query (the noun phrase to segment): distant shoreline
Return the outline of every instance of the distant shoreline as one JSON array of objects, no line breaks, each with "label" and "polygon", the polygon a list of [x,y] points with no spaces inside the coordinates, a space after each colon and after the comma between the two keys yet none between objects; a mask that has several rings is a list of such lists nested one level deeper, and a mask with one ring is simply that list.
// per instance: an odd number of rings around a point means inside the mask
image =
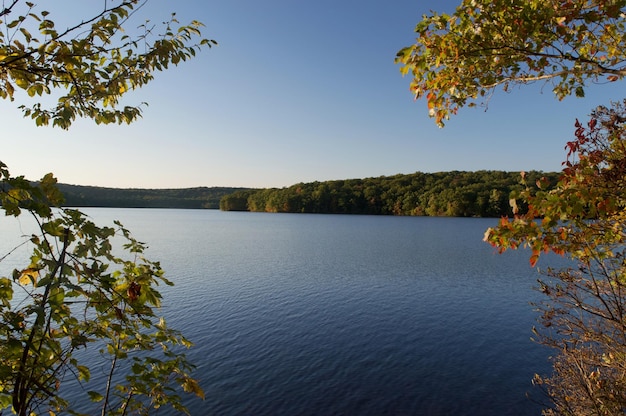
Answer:
[{"label": "distant shoreline", "polygon": [[172,189],[111,188],[105,187],[57,184],[65,198],[64,206],[80,208],[92,207],[115,208],[220,209],[224,211],[233,211],[383,215],[473,217],[496,217],[512,214],[509,202],[511,192],[522,190],[525,186],[536,187],[535,183],[541,178],[545,179],[548,189],[555,185],[560,173],[533,171],[526,173],[527,185],[521,184],[520,172],[490,171],[452,171],[448,172],[403,174],[373,178],[338,180],[320,182],[300,183],[284,188],[265,188],[203,187]]}]

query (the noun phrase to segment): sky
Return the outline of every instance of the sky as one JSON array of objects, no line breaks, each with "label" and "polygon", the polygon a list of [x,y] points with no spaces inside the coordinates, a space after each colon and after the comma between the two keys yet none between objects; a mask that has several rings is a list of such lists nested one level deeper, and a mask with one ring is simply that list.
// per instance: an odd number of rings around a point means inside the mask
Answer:
[{"label": "sky", "polygon": [[[61,183],[122,188],[254,187],[258,188],[281,187],[306,182],[457,170],[558,171],[565,157],[564,144],[573,137],[575,118],[584,120],[595,106],[624,98],[619,84],[590,86],[584,99],[570,98],[558,102],[548,85],[537,84],[494,94],[487,108],[465,108],[441,130],[429,116],[424,100],[414,101],[409,89],[410,78],[402,77],[394,60],[396,52],[414,41],[414,26],[428,10],[451,11],[461,0],[264,0],[178,0],[174,2],[151,0],[135,17],[156,22],[167,20],[172,11],[183,25],[194,19],[204,23],[203,36],[216,40],[220,46],[203,50],[196,58],[158,74],[152,83],[127,95],[128,104],[148,103],[140,120],[130,125],[99,126],[90,120],[77,120],[68,132],[53,127],[36,127],[32,121],[23,118],[17,107],[21,102],[0,101],[0,158],[14,174],[35,180],[52,171]],[[58,0],[48,7],[52,19],[84,19],[84,10],[76,6],[80,0]]]}]

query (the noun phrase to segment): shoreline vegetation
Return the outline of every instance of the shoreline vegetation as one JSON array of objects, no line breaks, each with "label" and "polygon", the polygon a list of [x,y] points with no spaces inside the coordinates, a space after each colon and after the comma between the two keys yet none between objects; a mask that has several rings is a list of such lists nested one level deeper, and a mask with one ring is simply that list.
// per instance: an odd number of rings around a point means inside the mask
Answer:
[{"label": "shoreline vegetation", "polygon": [[[496,217],[512,214],[509,200],[511,192],[523,190],[520,172],[492,171],[470,171],[402,174],[361,179],[334,180],[321,182],[300,183],[284,188],[262,188],[204,187],[173,189],[126,189],[58,184],[59,188],[65,197],[65,205],[75,207],[164,208],[199,209],[219,209],[225,211],[239,211],[289,213],[314,213],[421,216]],[[549,190],[554,186],[560,174],[555,172],[530,171],[526,173],[526,183],[533,184],[541,178],[546,178]]]},{"label": "shoreline vegetation", "polygon": [[250,189],[248,188],[218,187],[200,187],[173,189],[112,188],[106,187],[73,185],[58,183],[58,187],[65,199],[64,206],[80,208],[87,207],[130,208],[168,208],[191,209],[219,209],[220,199],[225,196],[236,192]]}]

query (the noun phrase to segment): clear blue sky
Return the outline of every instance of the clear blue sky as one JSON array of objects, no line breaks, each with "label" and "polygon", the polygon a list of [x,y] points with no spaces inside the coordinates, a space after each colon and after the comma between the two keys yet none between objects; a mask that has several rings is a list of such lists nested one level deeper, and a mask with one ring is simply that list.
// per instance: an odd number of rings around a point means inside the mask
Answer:
[{"label": "clear blue sky", "polygon": [[[357,0],[230,0],[161,2],[153,0],[141,11],[141,17],[157,21],[165,20],[175,10],[182,24],[194,19],[205,22],[204,35],[219,41],[219,47],[204,50],[197,58],[156,76],[156,81],[128,97],[130,103],[148,102],[143,119],[130,126],[97,126],[89,120],[77,122],[69,132],[51,128],[37,128],[16,109],[18,103],[0,102],[0,121],[3,127],[1,159],[13,173],[36,179],[51,171],[64,183],[115,187],[174,188],[201,186],[282,187],[301,182],[455,170],[560,170],[566,141],[571,139],[575,117],[584,119],[595,105],[623,98],[621,84],[590,87],[586,99],[555,100],[549,85],[537,85],[494,95],[487,109],[464,109],[440,130],[428,116],[425,101],[414,102],[408,88],[410,79],[402,77],[394,60],[395,52],[413,41],[413,28],[423,14],[431,10],[450,10],[458,1]],[[51,12],[71,16],[72,1],[61,0],[48,7]]]}]

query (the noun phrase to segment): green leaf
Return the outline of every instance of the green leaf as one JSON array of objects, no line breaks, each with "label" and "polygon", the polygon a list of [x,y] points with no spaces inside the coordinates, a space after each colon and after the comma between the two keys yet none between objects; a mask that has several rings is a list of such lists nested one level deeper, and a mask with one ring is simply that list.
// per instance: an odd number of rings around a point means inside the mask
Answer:
[{"label": "green leaf", "polygon": [[87,392],[89,396],[89,397],[92,402],[99,402],[103,400],[104,398],[100,393],[93,391],[89,391]]},{"label": "green leaf", "polygon": [[5,345],[4,352],[6,354],[6,358],[8,358],[12,356],[20,356],[24,348],[24,345],[19,341],[15,339],[12,338],[7,341],[5,341]]},{"label": "green leaf", "polygon": [[10,394],[0,393],[0,409],[6,409],[10,407],[12,403],[12,397]]}]

